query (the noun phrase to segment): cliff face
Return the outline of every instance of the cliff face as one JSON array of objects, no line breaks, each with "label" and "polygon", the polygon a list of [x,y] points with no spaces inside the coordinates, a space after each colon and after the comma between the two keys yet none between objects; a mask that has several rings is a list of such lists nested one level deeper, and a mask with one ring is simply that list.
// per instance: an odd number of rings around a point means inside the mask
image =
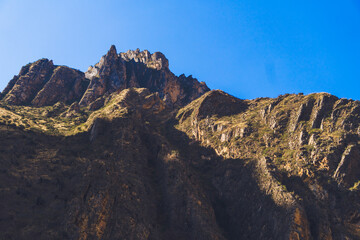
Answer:
[{"label": "cliff face", "polygon": [[200,96],[204,93],[209,90],[204,82],[200,83],[191,77],[186,77],[183,75],[176,77],[169,69],[169,64],[167,59],[162,53],[158,52],[151,54],[146,50],[140,53],[139,49],[133,51],[130,50],[124,53],[117,54],[115,46],[112,46],[108,53],[101,58],[100,62],[93,67],[91,65],[85,75],[90,80],[90,84],[79,104],[85,106],[98,99],[102,99],[105,95],[115,91],[133,87],[147,88],[152,92],[159,92],[160,97],[168,104],[178,106],[182,106],[186,104]]},{"label": "cliff face", "polygon": [[4,101],[10,104],[20,105],[28,103],[32,100],[45,84],[49,79],[55,67],[54,68],[53,62],[46,59],[42,59],[30,64],[26,65],[21,69],[20,73],[11,80],[8,85],[2,93],[4,97]]},{"label": "cliff face", "polygon": [[[360,177],[359,158],[359,102],[339,98],[325,93],[313,94],[307,96],[299,95],[284,95],[274,99],[265,98],[252,100],[240,100],[220,91],[211,91],[179,111],[177,117],[179,121],[177,128],[182,131],[186,132],[189,137],[198,140],[205,146],[214,149],[218,155],[228,158],[244,161],[251,158],[255,165],[261,163],[263,168],[259,168],[263,176],[258,179],[261,186],[265,175],[264,171],[269,173],[269,182],[263,190],[267,191],[278,206],[287,206],[292,210],[287,221],[301,227],[301,231],[297,230],[289,235],[300,233],[304,236],[310,234],[316,239],[342,239],[346,236],[353,238],[359,238],[359,220],[355,216],[359,216],[358,186]],[[224,107],[213,107],[216,102]],[[290,194],[289,198],[282,196],[283,193]],[[295,223],[297,219],[304,219],[299,223]]]},{"label": "cliff face", "polygon": [[359,142],[360,105],[358,101],[340,99],[325,93],[306,95],[283,95],[275,99],[263,98],[252,100],[242,100],[221,91],[208,91],[207,86],[190,77],[176,76],[168,70],[168,61],[163,54],[137,50],[118,54],[113,46],[103,58],[85,73],[63,66],[54,66],[52,62],[44,59],[23,67],[3,92],[0,110],[0,210],[0,238],[13,239],[277,239],[360,239],[360,186]]}]

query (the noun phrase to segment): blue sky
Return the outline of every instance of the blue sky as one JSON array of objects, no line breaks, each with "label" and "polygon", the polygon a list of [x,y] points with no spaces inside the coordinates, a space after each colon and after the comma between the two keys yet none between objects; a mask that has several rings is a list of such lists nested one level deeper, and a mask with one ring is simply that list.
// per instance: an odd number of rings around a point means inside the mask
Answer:
[{"label": "blue sky", "polygon": [[94,64],[107,52],[111,44],[115,44],[119,52],[137,48],[163,52],[169,60],[171,70],[178,75],[185,73],[206,82],[210,88],[223,90],[240,98],[273,97],[286,93],[297,93],[328,92],[337,96],[360,100],[360,0],[327,1],[243,0],[231,1],[209,0],[203,1],[189,0],[175,1],[126,0],[78,1],[24,0],[0,0],[0,88],[3,89],[11,78],[19,72],[21,66],[41,58],[53,59],[55,64],[69,66],[85,71],[89,66]]}]

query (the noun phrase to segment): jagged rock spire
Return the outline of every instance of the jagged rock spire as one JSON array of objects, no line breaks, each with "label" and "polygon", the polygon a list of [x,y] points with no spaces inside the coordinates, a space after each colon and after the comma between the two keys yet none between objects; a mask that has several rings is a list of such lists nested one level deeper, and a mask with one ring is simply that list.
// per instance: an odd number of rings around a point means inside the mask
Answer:
[{"label": "jagged rock spire", "polygon": [[159,95],[171,105],[183,105],[200,96],[204,93],[209,90],[205,83],[199,83],[195,78],[182,76],[178,77],[173,74],[169,69],[168,59],[160,52],[156,52],[152,54],[147,50],[140,51],[140,49],[132,50],[117,54],[116,48],[113,44],[107,54],[103,56],[99,62],[94,67],[90,67],[84,75],[91,80],[90,84],[80,103],[83,106],[87,106],[99,98],[103,98],[104,94],[131,87],[142,87],[147,88],[153,92],[159,92]]}]

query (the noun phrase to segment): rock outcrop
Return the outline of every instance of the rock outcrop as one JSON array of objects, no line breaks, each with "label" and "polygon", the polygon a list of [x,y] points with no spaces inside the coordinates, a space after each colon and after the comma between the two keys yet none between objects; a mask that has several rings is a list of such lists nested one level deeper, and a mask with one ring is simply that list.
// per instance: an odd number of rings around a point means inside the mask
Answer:
[{"label": "rock outcrop", "polygon": [[37,61],[22,68],[18,76],[14,77],[2,93],[5,102],[9,104],[18,105],[25,105],[29,104],[32,100],[47,82],[50,78],[55,68],[52,61],[50,61],[47,59],[42,59]]},{"label": "rock outcrop", "polygon": [[116,47],[112,45],[110,49],[93,68],[92,65],[85,74],[86,78],[90,79],[90,84],[83,97],[80,102],[80,105],[87,106],[106,93],[110,93],[124,89],[134,87],[143,88],[147,88],[152,92],[158,92],[160,97],[172,105],[177,106],[182,106],[197,98],[209,90],[204,82],[200,83],[195,79],[190,76],[186,78],[184,75],[176,76],[169,70],[169,64],[167,59],[162,53],[158,52],[151,54],[146,50],[142,51],[141,53],[139,49],[132,51],[130,50],[124,53],[117,54]]},{"label": "rock outcrop", "polygon": [[89,82],[85,77],[83,73],[77,70],[64,66],[59,66],[54,69],[52,76],[50,78],[42,88],[36,95],[34,99],[31,101],[31,105],[39,107],[44,106],[52,105],[59,101],[66,104],[70,104],[76,101],[79,101],[88,86]]},{"label": "rock outcrop", "polygon": [[[287,222],[292,226],[287,229],[297,229],[289,233],[287,239],[340,239],[345,238],[356,239],[360,238],[360,222],[352,217],[359,214],[360,205],[355,196],[359,196],[360,162],[358,144],[360,140],[359,131],[359,102],[340,99],[326,93],[312,94],[307,96],[291,94],[280,96],[276,99],[263,98],[252,100],[240,100],[217,90],[206,93],[198,99],[180,110],[177,115],[179,130],[186,132],[189,137],[201,142],[203,146],[214,149],[218,155],[238,161],[249,161],[248,166],[255,166],[249,172],[257,172],[259,177],[254,179],[258,187],[267,193],[278,206],[286,206],[287,212]],[[272,212],[273,216],[280,215],[281,210]],[[226,206],[231,206],[235,203],[227,202]],[[275,236],[276,232],[273,228],[271,236]],[[343,201],[349,201],[347,205],[343,205]],[[335,224],[340,218],[342,223]],[[339,196],[347,200],[338,200]],[[218,107],[216,103],[224,103]],[[249,207],[249,202],[243,204]],[[247,212],[243,208],[240,212]],[[232,106],[231,110],[226,110]]]},{"label": "rock outcrop", "polygon": [[12,79],[2,93],[3,101],[12,105],[26,105],[39,106],[37,107],[52,105],[60,101],[67,104],[71,104],[75,101],[79,101],[86,89],[89,82],[85,77],[83,72],[64,66],[57,66],[53,65],[53,62],[46,59],[42,59],[22,68],[19,74]]},{"label": "rock outcrop", "polygon": [[111,46],[110,50],[100,60],[95,66],[90,66],[86,73],[64,66],[55,66],[52,61],[45,59],[40,60],[25,66],[21,69],[20,73],[11,80],[0,96],[5,103],[14,105],[49,106],[60,101],[69,105],[76,101],[83,107],[89,107],[92,111],[102,107],[106,101],[105,98],[114,92],[133,87],[143,88],[147,88],[153,93],[158,92],[160,97],[170,106],[175,107],[181,107],[200,96],[209,90],[204,82],[199,82],[191,76],[186,77],[185,75],[175,76],[169,69],[169,63],[166,57],[160,52],[156,52],[152,54],[148,50],[141,51],[138,49],[134,51],[130,50],[124,53],[117,53],[115,46]]},{"label": "rock outcrop", "polygon": [[350,144],[352,145],[347,146],[344,152],[341,157],[341,161],[339,162],[338,166],[335,171],[333,176],[338,182],[343,184],[348,187],[350,187],[354,185],[360,178],[360,157],[359,146],[354,144]]}]

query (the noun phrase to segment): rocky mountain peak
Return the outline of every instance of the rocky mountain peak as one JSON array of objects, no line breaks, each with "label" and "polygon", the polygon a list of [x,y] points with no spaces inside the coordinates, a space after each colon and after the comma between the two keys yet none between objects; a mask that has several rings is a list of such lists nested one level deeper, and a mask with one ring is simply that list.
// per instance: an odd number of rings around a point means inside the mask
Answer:
[{"label": "rocky mountain peak", "polygon": [[49,79],[52,74],[55,67],[52,60],[49,60],[44,58],[37,61],[33,63],[27,65],[22,68],[19,74],[12,79],[2,93],[5,102],[16,105],[21,105],[28,104],[32,100],[45,84]]},{"label": "rocky mountain peak", "polygon": [[209,90],[205,83],[200,83],[194,78],[182,75],[178,77],[169,70],[169,66],[168,59],[160,52],[151,53],[147,50],[140,51],[140,49],[126,51],[118,54],[116,48],[113,44],[107,53],[94,66],[90,66],[85,73],[62,65],[60,69],[47,59],[42,59],[24,66],[18,75],[13,78],[1,94],[1,97],[4,102],[15,105],[23,105],[44,106],[54,104],[54,101],[61,101],[67,104],[71,104],[76,101],[79,101],[80,106],[96,109],[102,107],[105,100],[111,93],[132,87],[145,88],[149,89],[153,93],[158,92],[160,98],[164,100],[169,106],[178,107],[183,106]]},{"label": "rocky mountain peak", "polygon": [[147,67],[152,68],[158,70],[164,69],[168,69],[169,68],[169,64],[168,60],[165,56],[165,55],[160,52],[156,52],[152,54],[147,50],[142,51],[138,48],[135,50],[128,50],[127,52],[121,53],[120,54],[123,60],[127,61],[131,61],[131,60],[145,64]]},{"label": "rocky mountain peak", "polygon": [[105,61],[106,62],[108,62],[105,64],[110,64],[115,62],[117,61],[119,56],[118,55],[116,48],[114,45],[112,45],[106,55],[104,55],[100,61],[100,63],[101,61],[103,65]]},{"label": "rocky mountain peak", "polygon": [[111,46],[107,54],[108,55],[116,55],[117,57],[117,53],[116,46],[115,45],[111,45]]},{"label": "rocky mountain peak", "polygon": [[151,54],[148,50],[140,51],[140,49],[132,50],[117,54],[115,46],[111,46],[110,50],[101,59],[94,67],[90,67],[85,74],[86,78],[91,80],[88,88],[80,102],[81,106],[88,106],[95,101],[98,108],[102,105],[97,103],[104,102],[104,96],[123,89],[134,87],[148,88],[152,92],[158,92],[160,97],[166,102],[173,106],[183,106],[204,93],[209,90],[205,83],[199,83],[196,79],[182,75],[178,77],[173,74],[169,69],[169,64],[167,59],[162,53],[158,52]]}]

